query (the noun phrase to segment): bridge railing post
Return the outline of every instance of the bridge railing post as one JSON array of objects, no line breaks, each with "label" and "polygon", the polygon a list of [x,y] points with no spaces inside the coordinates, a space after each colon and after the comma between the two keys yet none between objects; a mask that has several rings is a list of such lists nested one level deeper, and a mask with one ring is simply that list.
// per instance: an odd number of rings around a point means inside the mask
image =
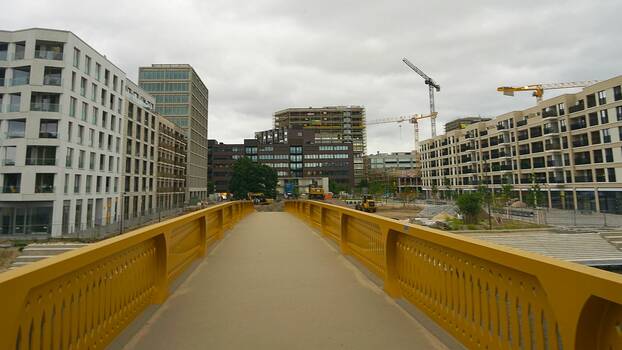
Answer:
[{"label": "bridge railing post", "polygon": [[348,218],[349,218],[346,213],[341,212],[340,215],[340,243],[339,241],[341,253],[345,255],[351,255],[350,249],[348,245],[347,231],[348,229]]},{"label": "bridge railing post", "polygon": [[396,266],[396,250],[397,240],[399,233],[386,227],[382,229],[382,237],[385,255],[384,253],[386,271],[384,283],[384,291],[390,296],[394,298],[401,298],[401,291],[399,286],[397,269]]}]

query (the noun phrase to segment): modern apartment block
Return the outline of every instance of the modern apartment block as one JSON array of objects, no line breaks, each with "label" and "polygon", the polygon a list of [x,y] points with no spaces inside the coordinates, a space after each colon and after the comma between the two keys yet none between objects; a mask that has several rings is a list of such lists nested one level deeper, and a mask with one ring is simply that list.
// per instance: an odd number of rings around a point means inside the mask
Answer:
[{"label": "modern apartment block", "polygon": [[125,107],[124,130],[125,130],[123,152],[124,156],[123,167],[123,190],[122,194],[124,219],[133,219],[152,213],[157,206],[156,201],[156,176],[158,160],[158,115],[154,114],[155,99],[128,79],[126,85],[125,95],[127,102]]},{"label": "modern apartment block", "polygon": [[0,233],[17,235],[28,234],[49,234],[57,236],[63,233],[73,233],[116,222],[118,218],[121,171],[125,73],[71,32],[45,29],[29,29],[14,31],[0,31],[0,180],[2,191],[0,198]]},{"label": "modern apartment block", "polygon": [[398,192],[407,191],[413,191],[420,186],[420,171],[418,157],[414,152],[404,152],[382,153],[378,152],[377,154],[373,154],[366,156],[365,161],[367,176],[368,181],[389,181],[394,183]]},{"label": "modern apartment block", "polygon": [[175,124],[164,117],[160,116],[157,117],[159,135],[158,152],[157,179],[158,207],[163,210],[182,207],[185,203],[187,170],[187,164],[186,160],[187,152],[187,144],[186,133]]},{"label": "modern apartment block", "polygon": [[446,133],[456,130],[463,129],[469,125],[476,123],[490,120],[490,118],[474,117],[465,117],[461,118],[458,118],[446,123],[444,127]]},{"label": "modern apartment block", "polygon": [[544,206],[556,208],[588,210],[622,214],[622,75],[585,88],[576,94],[567,94],[542,101],[532,108],[503,114],[489,121],[477,123],[422,142],[422,175],[424,191],[473,190],[482,183],[498,190],[504,182],[511,184],[523,202],[527,193],[537,182],[544,193]]},{"label": "modern apartment block", "polygon": [[315,131],[315,143],[327,143],[352,142],[354,153],[354,174],[356,183],[365,178],[364,159],[366,152],[366,136],[365,109],[361,106],[331,106],[316,108],[312,107],[304,108],[288,108],[274,113],[274,128],[302,128]]},{"label": "modern apartment block", "polygon": [[316,143],[314,131],[303,129],[290,129],[281,128],[257,132],[254,139],[247,139],[241,144],[223,144],[210,139],[210,179],[214,182],[216,192],[229,192],[229,181],[233,172],[232,167],[236,160],[245,157],[276,169],[279,180],[278,192],[283,193],[287,188],[300,187],[313,181],[320,184],[324,177],[348,188],[354,187],[353,148],[352,143],[344,142],[328,142]]},{"label": "modern apartment block", "polygon": [[207,142],[208,128],[208,90],[192,66],[185,64],[152,64],[150,67],[139,67],[139,83],[140,87],[154,96],[156,100],[156,111],[174,123],[185,131],[188,145],[187,156],[187,200],[199,200],[207,198],[208,156]]}]

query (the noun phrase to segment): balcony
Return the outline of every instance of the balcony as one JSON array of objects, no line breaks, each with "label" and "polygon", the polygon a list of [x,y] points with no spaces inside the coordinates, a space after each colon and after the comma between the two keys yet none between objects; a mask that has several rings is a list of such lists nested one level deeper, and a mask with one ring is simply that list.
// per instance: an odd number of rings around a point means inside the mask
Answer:
[{"label": "balcony", "polygon": [[53,193],[55,192],[55,188],[53,185],[47,184],[43,184],[41,185],[36,185],[35,188],[35,193]]},{"label": "balcony", "polygon": [[542,113],[542,117],[544,118],[553,117],[557,117],[558,115],[556,108],[556,107],[553,106],[548,109],[543,109]]},{"label": "balcony", "polygon": [[579,183],[582,182],[593,182],[593,180],[592,176],[575,176],[575,182]]},{"label": "balcony", "polygon": [[18,86],[27,85],[30,83],[29,76],[23,76],[19,77],[16,77],[12,79],[9,79],[8,82],[9,86]]},{"label": "balcony", "polygon": [[0,112],[4,113],[8,113],[19,112],[20,110],[20,104],[14,103],[15,104],[10,104],[3,106],[1,106]]},{"label": "balcony", "polygon": [[570,123],[570,129],[572,130],[576,130],[586,128],[587,124],[586,124],[585,120],[580,121],[582,122]]},{"label": "balcony", "polygon": [[518,127],[522,126],[527,125],[527,120],[525,119],[523,120],[516,121],[518,122],[516,124],[517,126]]},{"label": "balcony", "polygon": [[548,160],[547,163],[547,167],[563,167],[563,164],[561,160]]},{"label": "balcony", "polygon": [[549,143],[545,144],[545,150],[548,151],[557,150],[561,150],[561,144],[559,143]]},{"label": "balcony", "polygon": [[583,147],[588,145],[588,141],[585,139],[581,139],[583,140],[576,140],[572,142],[572,146],[575,147]]},{"label": "balcony", "polygon": [[582,111],[586,108],[585,107],[583,100],[580,100],[578,103],[573,106],[568,107],[569,113],[573,113],[577,112]]},{"label": "balcony", "polygon": [[530,153],[529,149],[527,148],[523,149],[519,149],[519,155],[525,155]]},{"label": "balcony", "polygon": [[15,193],[20,193],[20,186],[14,186],[8,185],[10,186],[3,186],[2,191],[2,193],[8,194]]},{"label": "balcony", "polygon": [[55,103],[37,102],[32,102],[30,106],[30,110],[32,111],[51,112],[60,112],[60,104]]},{"label": "balcony", "polygon": [[575,165],[584,165],[589,164],[591,163],[590,158],[575,158]]},{"label": "balcony", "polygon": [[54,166],[56,163],[56,158],[50,158],[28,157],[27,156],[25,165],[30,165],[49,166]]},{"label": "balcony", "polygon": [[545,167],[545,163],[543,162],[534,162],[533,164],[533,168],[543,168]]},{"label": "balcony", "polygon": [[50,74],[44,76],[43,83],[44,85],[55,86],[61,86],[62,81],[61,76],[60,74]]},{"label": "balcony", "polygon": [[557,184],[564,183],[564,178],[560,176],[561,177],[549,177],[549,178],[548,182],[551,183]]},{"label": "balcony", "polygon": [[556,127],[544,127],[544,133],[545,135],[550,134],[555,134],[559,133],[559,129]]}]

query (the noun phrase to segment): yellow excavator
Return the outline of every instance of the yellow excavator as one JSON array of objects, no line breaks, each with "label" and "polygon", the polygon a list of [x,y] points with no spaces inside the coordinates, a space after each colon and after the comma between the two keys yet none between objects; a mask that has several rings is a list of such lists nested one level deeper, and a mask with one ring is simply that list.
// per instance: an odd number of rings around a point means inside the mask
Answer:
[{"label": "yellow excavator", "polygon": [[267,205],[272,204],[274,200],[270,198],[266,198],[264,194],[260,193],[248,192],[247,195],[248,200],[252,201],[254,204]]},{"label": "yellow excavator", "polygon": [[308,198],[310,199],[323,200],[325,199],[325,195],[324,190],[322,187],[313,186],[313,185],[309,187],[309,191]]},{"label": "yellow excavator", "polygon": [[361,203],[356,204],[355,207],[356,210],[367,212],[376,212],[376,208],[375,201],[372,196],[368,195],[363,195],[363,197]]}]

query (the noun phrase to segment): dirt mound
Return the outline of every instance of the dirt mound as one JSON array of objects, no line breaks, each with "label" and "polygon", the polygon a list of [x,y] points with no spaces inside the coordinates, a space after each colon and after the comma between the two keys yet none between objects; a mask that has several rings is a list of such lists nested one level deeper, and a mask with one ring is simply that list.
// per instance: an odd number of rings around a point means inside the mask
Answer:
[{"label": "dirt mound", "polygon": [[256,211],[263,212],[280,212],[284,211],[284,202],[282,201],[276,201],[271,204],[265,205],[256,205],[254,206]]}]

